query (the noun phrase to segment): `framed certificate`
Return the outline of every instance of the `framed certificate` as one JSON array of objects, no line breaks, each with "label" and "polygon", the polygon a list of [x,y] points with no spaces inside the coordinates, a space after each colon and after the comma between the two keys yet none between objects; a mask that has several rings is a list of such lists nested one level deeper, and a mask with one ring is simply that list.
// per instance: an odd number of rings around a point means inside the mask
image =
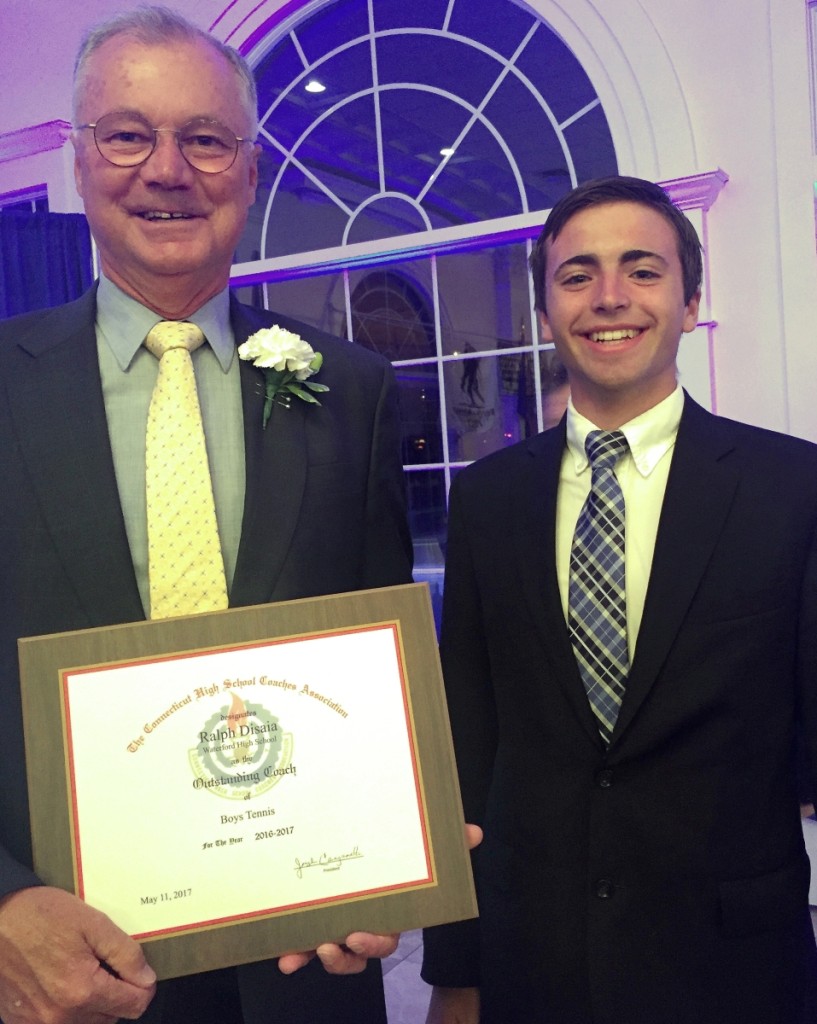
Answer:
[{"label": "framed certificate", "polygon": [[248,962],[337,940],[356,930],[388,933],[475,916],[476,909],[427,586],[410,585],[20,640],[19,644],[24,721],[35,869],[45,882],[70,890],[106,914],[139,942],[160,978]]}]

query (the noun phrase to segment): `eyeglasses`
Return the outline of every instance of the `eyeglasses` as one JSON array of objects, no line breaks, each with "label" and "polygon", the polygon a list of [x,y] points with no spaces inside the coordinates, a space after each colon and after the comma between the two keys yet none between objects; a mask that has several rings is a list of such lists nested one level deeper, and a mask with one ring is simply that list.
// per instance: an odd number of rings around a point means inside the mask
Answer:
[{"label": "eyeglasses", "polygon": [[130,112],[111,112],[101,117],[94,123],[78,125],[77,129],[92,129],[97,150],[106,161],[118,167],[134,167],[146,162],[157,147],[159,132],[175,135],[180,152],[190,166],[204,173],[218,173],[229,169],[235,161],[240,143],[253,140],[238,137],[220,122],[201,117],[193,119],[179,129],[154,128],[141,115]]}]

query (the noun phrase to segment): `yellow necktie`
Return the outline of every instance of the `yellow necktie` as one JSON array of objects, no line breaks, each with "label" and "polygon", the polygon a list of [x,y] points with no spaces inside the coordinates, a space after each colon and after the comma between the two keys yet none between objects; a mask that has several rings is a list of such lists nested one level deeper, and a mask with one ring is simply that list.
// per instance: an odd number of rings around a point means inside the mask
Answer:
[{"label": "yellow necktie", "polygon": [[161,362],[149,409],[146,444],[146,483],[151,619],[224,609],[228,606],[226,583],[202,421],[192,361],[190,353],[205,340],[199,328],[188,322],[162,321],[146,337],[145,345]]}]

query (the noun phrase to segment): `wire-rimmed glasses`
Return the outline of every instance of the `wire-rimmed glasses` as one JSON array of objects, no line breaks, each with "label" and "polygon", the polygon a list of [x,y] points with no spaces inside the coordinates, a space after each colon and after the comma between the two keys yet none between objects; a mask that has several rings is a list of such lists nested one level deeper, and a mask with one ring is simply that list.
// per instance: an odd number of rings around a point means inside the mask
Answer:
[{"label": "wire-rimmed glasses", "polygon": [[77,129],[92,129],[97,150],[106,161],[118,167],[135,167],[145,162],[155,150],[160,132],[173,134],[182,155],[191,167],[205,173],[218,173],[229,169],[235,161],[240,143],[252,140],[236,136],[233,131],[218,121],[202,117],[194,118],[179,129],[155,128],[139,113],[115,111],[105,114],[93,123],[78,125]]}]

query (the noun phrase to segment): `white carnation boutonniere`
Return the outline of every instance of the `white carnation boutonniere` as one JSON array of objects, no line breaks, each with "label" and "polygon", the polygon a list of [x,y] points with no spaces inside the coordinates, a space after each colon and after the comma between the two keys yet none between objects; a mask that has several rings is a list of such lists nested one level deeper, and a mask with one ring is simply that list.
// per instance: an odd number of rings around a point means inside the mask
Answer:
[{"label": "white carnation boutonniere", "polygon": [[277,399],[280,404],[289,407],[292,395],[312,404],[321,404],[314,394],[330,390],[326,385],[309,380],[321,367],[324,357],[295,333],[275,325],[252,334],[238,349],[239,358],[252,361],[265,374],[265,399],[262,424],[265,429],[271,413],[273,402]]}]

